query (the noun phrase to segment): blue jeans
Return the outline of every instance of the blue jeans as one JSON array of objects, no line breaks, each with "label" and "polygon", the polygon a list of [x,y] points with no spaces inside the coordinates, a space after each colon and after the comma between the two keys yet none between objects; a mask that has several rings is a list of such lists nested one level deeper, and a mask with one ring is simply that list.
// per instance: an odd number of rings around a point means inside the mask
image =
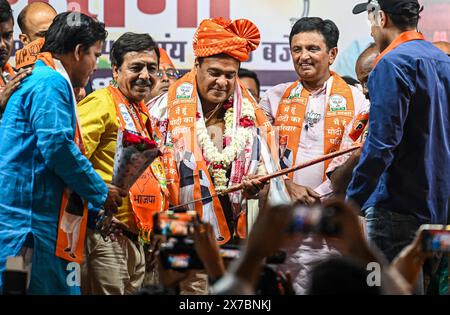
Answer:
[{"label": "blue jeans", "polygon": [[[366,222],[367,235],[370,243],[378,248],[390,262],[408,245],[412,242],[421,224],[417,218],[412,215],[403,214],[382,208],[370,207],[364,211]],[[423,295],[425,293],[424,282],[424,275],[422,270],[416,282],[414,290],[415,294]]]},{"label": "blue jeans", "polygon": [[366,226],[369,242],[375,245],[385,256],[390,262],[400,253],[402,249],[411,243],[415,237],[416,232],[419,228],[421,224],[417,218],[412,215],[402,214],[382,208],[370,207],[364,211],[366,222]]}]

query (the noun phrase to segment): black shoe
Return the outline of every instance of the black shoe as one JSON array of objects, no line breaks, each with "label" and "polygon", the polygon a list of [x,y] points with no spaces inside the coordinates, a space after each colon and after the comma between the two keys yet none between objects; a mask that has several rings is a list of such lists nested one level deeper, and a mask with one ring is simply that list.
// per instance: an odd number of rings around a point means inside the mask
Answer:
[{"label": "black shoe", "polygon": [[70,253],[69,256],[74,259],[76,259],[76,257],[74,253]]},{"label": "black shoe", "polygon": [[64,252],[70,252],[71,248],[69,247],[67,248],[66,249],[65,247]]}]

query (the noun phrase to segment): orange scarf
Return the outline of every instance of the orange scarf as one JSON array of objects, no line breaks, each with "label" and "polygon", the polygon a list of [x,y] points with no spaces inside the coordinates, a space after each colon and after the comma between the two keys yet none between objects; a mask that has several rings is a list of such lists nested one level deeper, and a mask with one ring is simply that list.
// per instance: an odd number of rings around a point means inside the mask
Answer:
[{"label": "orange scarf", "polygon": [[[280,147],[284,147],[284,152],[291,152],[292,165],[294,165],[297,159],[298,148],[310,94],[306,89],[302,87],[300,79],[289,87],[285,92],[280,102],[275,120],[274,125],[279,127]],[[352,92],[350,88],[344,80],[336,74],[332,72],[333,82],[325,114],[324,147],[324,155],[339,150],[340,145],[345,127],[352,119],[354,115],[354,102]],[[331,161],[326,161],[324,170],[326,170]],[[289,178],[293,179],[293,173],[289,173]],[[325,171],[322,179],[326,179]],[[281,168],[289,167],[287,165]]]},{"label": "orange scarf", "polygon": [[[153,224],[153,214],[168,209],[168,190],[166,186],[166,178],[161,158],[157,157],[131,188],[129,192],[130,196],[130,201],[137,225],[138,226],[140,239],[144,242],[149,242]],[[157,129],[152,126],[149,117],[147,109],[143,102],[133,106],[116,87],[109,86],[108,90],[114,100],[121,130],[130,130],[135,131],[150,139],[150,135],[157,140],[161,139]],[[144,124],[142,117],[138,112],[144,114],[148,118]]]},{"label": "orange scarf", "polygon": [[385,55],[399,46],[404,43],[414,40],[425,40],[424,36],[420,33],[416,31],[407,31],[402,33],[393,41],[391,43],[384,51],[379,54],[375,61],[374,66],[375,67],[378,63]]},{"label": "orange scarf", "polygon": [[[170,201],[172,205],[179,205],[181,200],[185,202],[188,194],[195,200],[216,194],[213,182],[208,170],[207,163],[203,156],[202,151],[198,146],[196,128],[198,97],[197,93],[195,71],[193,70],[173,84],[168,93],[168,118],[169,122],[168,133],[172,138],[167,142],[168,147],[164,162],[166,169],[170,194]],[[206,217],[213,226],[219,244],[225,244],[231,237],[219,198],[215,197],[211,199],[191,205],[197,212],[201,218]],[[243,96],[252,102],[255,109],[257,125],[270,126],[263,111],[258,108],[246,89],[241,88]],[[246,215],[241,215],[237,224],[238,235],[244,238],[246,231]],[[184,198],[179,197],[184,194]]]},{"label": "orange scarf", "polygon": [[34,65],[43,46],[45,42],[45,38],[40,38],[25,46],[21,49],[16,52],[16,68],[19,69],[27,66]]},{"label": "orange scarf", "polygon": [[[84,244],[86,233],[87,221],[88,213],[87,202],[84,202],[83,206],[84,206],[82,218],[80,226],[79,237],[76,249],[74,252],[76,258],[70,257],[69,252],[65,252],[65,248],[68,248],[67,233],[61,228],[61,224],[70,195],[70,189],[65,188],[62,195],[62,199],[60,207],[60,211],[58,229],[55,254],[56,256],[69,261],[80,263],[83,261],[84,249]],[[86,153],[81,134],[78,118],[76,116],[76,125],[74,137],[74,142],[85,156]],[[42,61],[51,68],[56,71],[56,65],[51,54],[47,52],[39,55],[37,59]],[[77,110],[74,108],[75,114]],[[75,99],[74,101],[76,105]]]}]

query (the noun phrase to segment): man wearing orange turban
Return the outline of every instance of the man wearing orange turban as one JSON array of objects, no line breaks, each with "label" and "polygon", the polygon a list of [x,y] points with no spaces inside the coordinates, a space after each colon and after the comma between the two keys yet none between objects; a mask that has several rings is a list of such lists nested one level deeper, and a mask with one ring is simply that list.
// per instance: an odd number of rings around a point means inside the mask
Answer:
[{"label": "man wearing orange turban", "polygon": [[[259,202],[265,202],[267,191],[259,193],[264,185],[253,177],[258,174],[272,171],[273,162],[266,142],[260,135],[257,127],[270,125],[261,109],[257,107],[256,102],[237,77],[241,62],[249,60],[249,54],[257,48],[260,42],[260,34],[258,28],[250,21],[245,19],[231,20],[220,18],[202,20],[194,36],[193,47],[196,58],[194,68],[170,87],[168,93],[149,104],[150,114],[158,126],[167,144],[165,163],[171,205],[183,205],[193,200],[204,199],[198,202],[187,205],[188,209],[196,211],[202,220],[211,224],[218,243],[224,244],[247,235],[247,211]],[[187,293],[205,293],[206,279],[197,274],[194,279],[188,279],[181,283],[181,291]],[[216,192],[241,182],[244,182],[245,190],[219,197],[212,197]]]}]

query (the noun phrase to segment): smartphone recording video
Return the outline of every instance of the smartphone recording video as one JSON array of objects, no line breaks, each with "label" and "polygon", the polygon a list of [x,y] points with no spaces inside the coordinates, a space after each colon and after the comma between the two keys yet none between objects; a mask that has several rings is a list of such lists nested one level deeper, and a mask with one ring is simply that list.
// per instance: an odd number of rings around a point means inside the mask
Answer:
[{"label": "smartphone recording video", "polygon": [[235,245],[223,245],[219,250],[220,256],[224,259],[232,260],[235,259],[239,258],[240,254],[241,251],[239,246]]},{"label": "smartphone recording video", "polygon": [[192,226],[192,221],[195,214],[190,212],[184,213],[155,213],[154,218],[154,228],[155,234],[161,235],[169,237],[184,237],[188,236],[190,227]]},{"label": "smartphone recording video", "polygon": [[296,205],[293,214],[293,218],[287,232],[291,234],[296,233],[318,233],[329,236],[334,236],[340,234],[340,228],[334,221],[334,217],[339,209],[335,208],[323,208],[322,206],[318,205],[312,207],[304,205]]},{"label": "smartphone recording video", "polygon": [[180,240],[173,239],[168,242],[161,245],[160,252],[160,257],[162,265],[165,269],[170,269],[180,271],[188,270],[193,269],[203,269],[203,265],[194,248],[193,241],[188,239]]},{"label": "smartphone recording video", "polygon": [[422,225],[423,232],[422,241],[424,251],[428,251],[448,253],[450,252],[450,226],[440,225]]}]

